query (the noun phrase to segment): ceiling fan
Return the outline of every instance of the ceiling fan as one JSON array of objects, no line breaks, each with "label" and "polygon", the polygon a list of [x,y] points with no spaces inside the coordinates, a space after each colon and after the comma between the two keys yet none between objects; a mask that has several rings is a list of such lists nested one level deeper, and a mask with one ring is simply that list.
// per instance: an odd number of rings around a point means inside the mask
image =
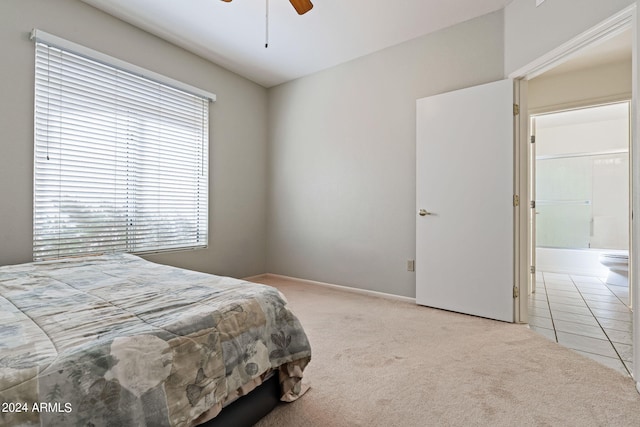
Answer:
[{"label": "ceiling fan", "polygon": [[[313,8],[313,3],[309,0],[289,0],[290,2],[293,6],[298,14],[301,15],[305,14]],[[222,0],[222,1],[226,2],[230,2],[233,0]]]}]

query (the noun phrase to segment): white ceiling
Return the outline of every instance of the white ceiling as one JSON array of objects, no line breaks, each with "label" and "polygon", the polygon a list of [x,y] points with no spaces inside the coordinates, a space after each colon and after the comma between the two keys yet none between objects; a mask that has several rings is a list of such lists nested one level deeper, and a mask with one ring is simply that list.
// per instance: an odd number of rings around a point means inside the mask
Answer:
[{"label": "white ceiling", "polygon": [[238,0],[228,3],[217,0],[81,0],[108,13],[212,61],[217,64],[264,86],[269,87],[319,71],[353,59],[503,8],[509,0],[314,0],[314,9],[299,17],[288,0],[269,0],[269,47],[265,49],[265,32],[266,0]]}]

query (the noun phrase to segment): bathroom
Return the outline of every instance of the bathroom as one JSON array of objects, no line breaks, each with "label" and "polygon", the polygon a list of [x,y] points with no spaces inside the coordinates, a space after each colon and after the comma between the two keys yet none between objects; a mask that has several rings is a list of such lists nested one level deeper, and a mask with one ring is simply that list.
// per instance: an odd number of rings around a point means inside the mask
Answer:
[{"label": "bathroom", "polygon": [[630,195],[629,162],[629,102],[618,102],[532,116],[532,128],[535,134],[535,202],[536,280],[529,297],[529,327],[554,341],[627,375],[631,375],[633,349],[630,288],[628,279]]},{"label": "bathroom", "polygon": [[532,116],[532,128],[535,132],[536,238],[536,270],[563,273],[570,273],[588,276],[608,277],[607,282],[612,285],[627,286],[629,229],[629,102],[621,102]]}]

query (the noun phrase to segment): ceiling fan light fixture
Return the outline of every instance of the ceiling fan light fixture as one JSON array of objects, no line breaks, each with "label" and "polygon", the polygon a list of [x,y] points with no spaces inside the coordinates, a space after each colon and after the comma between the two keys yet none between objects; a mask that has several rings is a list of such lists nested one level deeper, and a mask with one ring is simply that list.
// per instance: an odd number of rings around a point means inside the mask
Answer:
[{"label": "ceiling fan light fixture", "polygon": [[[313,8],[313,3],[309,0],[290,0],[290,2],[293,6],[298,14],[301,15],[305,14]],[[230,2],[233,0],[220,0],[226,2]]]},{"label": "ceiling fan light fixture", "polygon": [[298,14],[301,15],[305,14],[313,8],[313,3],[309,0],[290,0],[290,2],[293,6]]}]

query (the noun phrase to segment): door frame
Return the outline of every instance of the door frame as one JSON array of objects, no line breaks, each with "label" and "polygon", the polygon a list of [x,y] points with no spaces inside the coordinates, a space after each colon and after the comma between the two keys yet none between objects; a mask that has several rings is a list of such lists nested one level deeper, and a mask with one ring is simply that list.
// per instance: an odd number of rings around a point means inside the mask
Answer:
[{"label": "door frame", "polygon": [[515,78],[511,77],[514,82],[514,102],[519,110],[514,119],[514,191],[519,197],[519,205],[514,210],[514,281],[518,290],[518,296],[514,302],[515,323],[528,323],[528,290],[531,282],[535,283],[535,274],[530,271],[532,251],[530,241],[530,215],[528,206],[530,198],[529,183],[529,139],[528,134],[529,130],[527,106],[528,96],[528,79],[518,74]]},{"label": "door frame", "polygon": [[[639,38],[637,9],[635,3],[509,75],[514,80],[516,101],[520,106],[520,113],[515,134],[515,188],[519,191],[521,203],[519,211],[516,215],[515,238],[516,236],[515,259],[516,280],[519,285],[521,296],[517,313],[519,322],[528,322],[528,300],[522,292],[530,287],[531,280],[535,280],[535,275],[530,273],[528,264],[531,249],[528,226],[533,210],[529,208],[530,193],[529,188],[529,165],[530,160],[527,98],[527,81],[551,69],[569,59],[585,47],[596,44],[627,30],[632,29],[632,78],[631,117],[630,124],[631,132],[630,155],[632,177],[630,195],[640,188],[640,142],[638,136],[640,125],[640,118],[638,108],[638,82],[639,78],[638,57]],[[633,366],[640,366],[640,340],[640,310],[635,308],[640,306],[640,294],[638,286],[638,277],[640,261],[640,221],[634,220],[632,213],[630,238],[629,277],[633,311]],[[632,197],[631,204],[632,212],[640,212],[640,197]],[[640,376],[634,376],[636,387],[640,392]]]}]

